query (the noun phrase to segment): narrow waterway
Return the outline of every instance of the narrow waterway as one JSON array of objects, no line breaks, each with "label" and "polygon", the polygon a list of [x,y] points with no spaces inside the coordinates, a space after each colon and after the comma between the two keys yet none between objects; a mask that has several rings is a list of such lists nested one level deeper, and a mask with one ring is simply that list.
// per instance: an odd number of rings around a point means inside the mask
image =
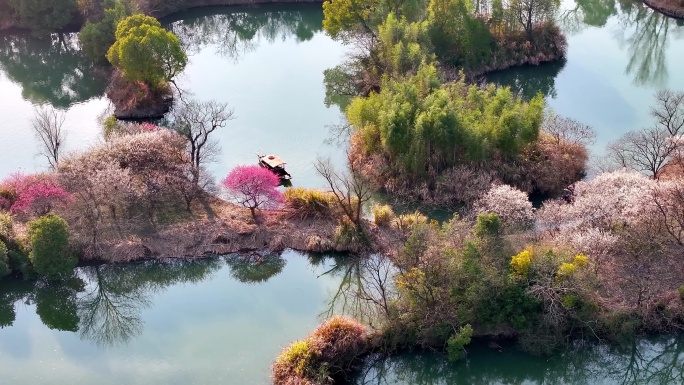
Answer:
[{"label": "narrow waterway", "polygon": [[[282,346],[309,333],[328,309],[343,276],[325,273],[337,266],[345,270],[341,260],[288,252],[281,256],[231,256],[192,262],[168,261],[78,268],[78,278],[68,286],[53,287],[44,283],[0,282],[0,384],[188,384],[268,384],[268,367]],[[190,55],[190,64],[177,81],[187,97],[228,102],[237,116],[217,137],[223,152],[209,170],[219,179],[236,165],[255,163],[254,151],[275,152],[286,159],[296,186],[322,186],[311,165],[318,155],[330,156],[337,165],[344,165],[344,146],[325,144],[330,137],[328,126],[341,122],[338,108],[324,106],[323,71],[341,62],[346,48],[321,32],[322,13],[319,4],[197,9],[164,21],[180,38]],[[542,91],[551,107],[559,113],[594,126],[599,136],[592,152],[599,155],[607,143],[630,131],[650,124],[649,109],[654,91],[665,88],[684,91],[684,29],[682,23],[665,17],[632,0],[565,1],[559,19],[568,36],[569,49],[566,61],[537,67],[521,68],[490,75],[487,79],[510,86],[526,97]],[[532,357],[506,345],[501,353],[482,344],[470,347],[467,361],[451,365],[443,355],[421,352],[371,362],[358,379],[357,384],[675,384],[684,383],[684,362],[682,337],[644,339],[622,347],[596,345],[572,350],[549,357]],[[48,104],[66,112],[67,148],[76,152],[102,139],[96,118],[108,108],[101,71],[80,54],[74,33],[41,40],[26,34],[6,33],[0,35],[0,179],[20,169],[29,172],[46,170],[46,163],[38,157],[30,122],[35,105]]]}]

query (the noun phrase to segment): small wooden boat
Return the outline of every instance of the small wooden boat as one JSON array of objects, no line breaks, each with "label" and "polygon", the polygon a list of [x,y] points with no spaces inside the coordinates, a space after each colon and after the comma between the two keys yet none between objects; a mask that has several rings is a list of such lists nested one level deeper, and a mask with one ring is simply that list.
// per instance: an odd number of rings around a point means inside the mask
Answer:
[{"label": "small wooden boat", "polygon": [[259,153],[257,153],[258,158],[260,166],[268,169],[272,172],[279,176],[282,180],[287,180],[291,179],[291,175],[286,171],[284,167],[286,163],[283,159],[276,155],[271,154],[267,155],[263,155]]}]

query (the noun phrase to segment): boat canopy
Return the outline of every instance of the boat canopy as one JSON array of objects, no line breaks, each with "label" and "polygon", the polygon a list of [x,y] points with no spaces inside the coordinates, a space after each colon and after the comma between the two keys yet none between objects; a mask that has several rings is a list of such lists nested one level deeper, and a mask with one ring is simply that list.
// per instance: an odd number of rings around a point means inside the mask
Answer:
[{"label": "boat canopy", "polygon": [[281,167],[287,163],[283,160],[283,159],[276,155],[265,155],[261,157],[260,156],[260,161],[264,162],[267,165],[272,168]]}]

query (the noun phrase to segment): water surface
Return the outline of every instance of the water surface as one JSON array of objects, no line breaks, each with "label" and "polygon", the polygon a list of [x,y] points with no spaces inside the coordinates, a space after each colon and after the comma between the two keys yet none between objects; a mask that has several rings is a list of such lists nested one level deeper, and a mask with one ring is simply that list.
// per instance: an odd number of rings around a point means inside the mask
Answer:
[{"label": "water surface", "polygon": [[321,314],[327,310],[330,295],[339,284],[338,276],[324,273],[337,264],[334,259],[289,252],[280,255],[263,255],[231,256],[193,261],[151,261],[121,265],[89,266],[77,269],[77,280],[70,285],[0,281],[0,384],[269,384],[270,364],[284,346],[307,335],[321,320]]}]

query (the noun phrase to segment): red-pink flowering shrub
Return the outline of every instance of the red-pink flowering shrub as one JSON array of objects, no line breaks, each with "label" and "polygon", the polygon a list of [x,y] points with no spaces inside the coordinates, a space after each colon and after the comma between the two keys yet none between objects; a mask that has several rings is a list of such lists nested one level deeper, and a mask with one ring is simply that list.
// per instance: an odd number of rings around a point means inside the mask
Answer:
[{"label": "red-pink flowering shrub", "polygon": [[2,206],[9,206],[10,211],[21,214],[26,214],[30,213],[40,216],[44,215],[51,211],[54,205],[60,203],[64,203],[70,200],[70,194],[61,187],[54,176],[49,174],[42,174],[26,175],[22,173],[14,173],[2,183],[2,190],[7,192],[11,199],[4,196]]},{"label": "red-pink flowering shrub", "polygon": [[222,182],[223,186],[228,190],[229,196],[243,206],[249,208],[254,218],[256,208],[274,208],[279,206],[283,201],[283,197],[280,191],[276,189],[280,182],[279,177],[270,171],[259,166],[236,166]]}]

